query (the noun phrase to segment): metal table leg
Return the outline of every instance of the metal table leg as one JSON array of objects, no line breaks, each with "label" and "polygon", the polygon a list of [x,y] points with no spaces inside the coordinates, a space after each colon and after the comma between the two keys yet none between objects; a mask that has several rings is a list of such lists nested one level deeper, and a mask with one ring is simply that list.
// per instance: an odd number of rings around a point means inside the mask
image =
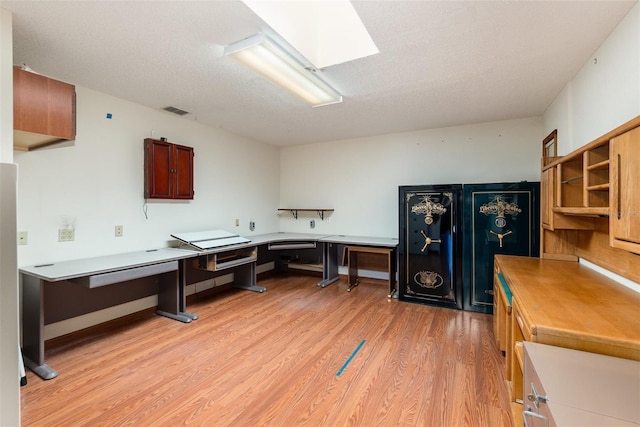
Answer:
[{"label": "metal table leg", "polygon": [[338,267],[337,244],[327,242],[323,242],[323,280],[316,285],[323,288],[339,280],[338,271]]}]

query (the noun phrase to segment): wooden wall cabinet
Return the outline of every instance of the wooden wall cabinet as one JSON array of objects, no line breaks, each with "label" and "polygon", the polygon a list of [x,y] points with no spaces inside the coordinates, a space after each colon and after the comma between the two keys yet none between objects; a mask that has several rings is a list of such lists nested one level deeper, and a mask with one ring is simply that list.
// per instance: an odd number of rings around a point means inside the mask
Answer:
[{"label": "wooden wall cabinet", "polygon": [[604,141],[579,153],[569,159],[564,160],[555,167],[556,171],[557,205],[554,209],[555,212],[577,215],[609,215],[609,145],[608,141]]},{"label": "wooden wall cabinet", "polygon": [[611,246],[635,253],[640,255],[640,197],[637,192],[640,188],[640,126],[611,140],[611,166],[612,186],[610,196],[611,213],[609,219],[609,234]]},{"label": "wooden wall cabinet", "polygon": [[145,199],[193,199],[194,195],[193,162],[194,152],[192,147],[174,144],[165,141],[152,139],[144,139],[145,158],[145,170],[144,193]]},{"label": "wooden wall cabinet", "polygon": [[14,148],[20,150],[28,150],[38,148],[58,142],[75,139],[76,127],[76,101],[75,86],[14,67],[13,71],[14,107]]},{"label": "wooden wall cabinet", "polygon": [[[569,199],[574,200],[582,196],[582,186],[577,191],[573,188],[569,191],[567,186],[556,185],[562,173],[558,171],[562,167],[559,165],[553,167],[541,170],[541,205],[540,210],[541,225],[543,229],[552,230],[590,230],[594,227],[592,219],[583,217],[576,214],[570,215],[565,214],[567,209],[559,206],[563,199],[566,204]],[[561,191],[565,193],[564,198],[561,198]]]},{"label": "wooden wall cabinet", "polygon": [[[541,173],[541,257],[554,259],[577,260],[576,245],[580,239],[585,242],[584,230],[608,234],[609,248],[616,248],[640,255],[640,198],[637,193],[640,180],[640,115],[565,156],[553,158],[543,158]],[[609,230],[602,230],[601,219],[608,223]],[[595,259],[602,259],[603,253],[594,254]]]}]

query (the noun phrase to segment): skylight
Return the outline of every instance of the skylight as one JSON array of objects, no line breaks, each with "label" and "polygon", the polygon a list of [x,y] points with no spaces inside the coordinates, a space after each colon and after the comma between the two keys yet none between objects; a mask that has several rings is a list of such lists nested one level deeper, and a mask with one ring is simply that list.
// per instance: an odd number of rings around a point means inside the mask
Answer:
[{"label": "skylight", "polygon": [[255,0],[242,0],[245,4],[276,32],[314,65],[319,69],[376,54],[379,51],[349,0],[293,0],[283,1]]}]

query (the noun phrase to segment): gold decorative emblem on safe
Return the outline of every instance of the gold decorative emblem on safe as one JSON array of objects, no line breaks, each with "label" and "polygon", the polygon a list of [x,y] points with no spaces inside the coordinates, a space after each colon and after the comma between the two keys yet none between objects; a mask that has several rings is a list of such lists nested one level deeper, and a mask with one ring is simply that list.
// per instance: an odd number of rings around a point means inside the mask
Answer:
[{"label": "gold decorative emblem on safe", "polygon": [[432,271],[420,271],[414,275],[414,279],[415,283],[424,288],[434,289],[440,287],[444,281],[441,275],[436,272]]},{"label": "gold decorative emblem on safe", "polygon": [[427,247],[432,243],[439,243],[443,242],[439,239],[432,239],[428,236],[427,236],[423,230],[420,230],[421,233],[425,239],[425,243],[421,250],[421,252],[424,252]]},{"label": "gold decorative emblem on safe", "polygon": [[425,222],[428,226],[433,223],[433,215],[440,215],[444,214],[448,210],[442,204],[437,202],[437,200],[432,199],[431,195],[425,195],[420,202],[411,207],[411,212],[415,214],[425,214]]},{"label": "gold decorative emblem on safe", "polygon": [[492,201],[480,206],[479,212],[485,215],[496,215],[495,224],[497,227],[502,228],[506,225],[505,215],[517,216],[522,211],[517,204],[508,202],[503,199],[504,195],[495,195]]}]

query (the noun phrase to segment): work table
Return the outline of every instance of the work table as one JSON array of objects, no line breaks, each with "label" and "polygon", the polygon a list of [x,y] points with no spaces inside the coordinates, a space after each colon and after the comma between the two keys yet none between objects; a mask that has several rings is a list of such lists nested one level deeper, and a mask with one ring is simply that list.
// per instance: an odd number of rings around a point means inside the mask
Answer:
[{"label": "work table", "polygon": [[[353,243],[358,245],[387,247],[395,255],[397,239],[294,233],[272,233],[252,236],[251,240],[236,244],[201,250],[197,250],[186,244],[178,248],[164,248],[26,266],[19,269],[23,288],[22,309],[23,353],[26,365],[43,379],[53,379],[59,374],[45,363],[44,338],[45,316],[45,288],[55,293],[54,283],[72,282],[72,286],[79,285],[89,289],[94,289],[147,277],[156,277],[158,304],[157,314],[186,323],[197,319],[197,315],[186,312],[186,300],[185,295],[187,262],[199,269],[217,272],[221,270],[232,270],[234,274],[234,287],[263,293],[265,288],[256,285],[257,246],[266,245],[269,250],[304,249],[315,248],[318,243],[323,247],[323,280],[317,285],[324,287],[338,280],[337,244]],[[390,282],[395,282],[395,270],[390,270]]]},{"label": "work table", "polygon": [[506,360],[505,376],[509,381],[513,401],[522,401],[523,389],[522,375],[523,363],[523,342],[527,341],[640,361],[640,325],[638,313],[640,306],[640,294],[577,262],[552,260],[504,255],[495,255],[495,277],[502,275],[512,295],[512,309],[505,321],[507,325]]},{"label": "work table", "polygon": [[[520,309],[520,315],[525,324],[529,326],[530,338],[544,336],[551,340],[562,340],[571,338],[579,341],[578,349],[596,352],[604,345],[616,347],[616,356],[640,360],[640,324],[639,320],[640,294],[577,262],[548,260],[513,256],[497,255],[496,260]],[[614,351],[610,348],[607,352]]]},{"label": "work table", "polygon": [[73,260],[40,264],[31,266],[20,267],[20,273],[25,274],[49,281],[57,281],[73,279],[80,277],[133,268],[192,257],[194,256],[194,251],[190,250],[174,248],[161,248],[148,250]]}]

